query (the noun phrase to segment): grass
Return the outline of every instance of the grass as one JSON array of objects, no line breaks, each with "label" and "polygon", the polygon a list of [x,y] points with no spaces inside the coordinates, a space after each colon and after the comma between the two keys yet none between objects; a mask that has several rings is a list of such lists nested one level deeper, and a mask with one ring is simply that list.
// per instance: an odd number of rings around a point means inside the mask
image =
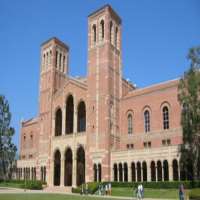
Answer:
[{"label": "grass", "polygon": [[25,194],[0,194],[0,200],[111,200],[108,198],[101,198],[97,197],[81,196],[70,195],[60,194],[35,194],[27,193]]},{"label": "grass", "polygon": [[19,183],[7,182],[0,182],[0,187],[5,187],[18,188],[22,188],[23,187],[23,183]]},{"label": "grass", "polygon": [[[161,198],[172,199],[178,199],[178,189],[154,189],[146,188],[144,191],[144,197],[149,198],[158,198],[163,199]],[[120,187],[113,187],[112,190],[112,195],[115,196],[134,197],[133,196],[135,197],[135,190],[134,193],[132,188]]]}]

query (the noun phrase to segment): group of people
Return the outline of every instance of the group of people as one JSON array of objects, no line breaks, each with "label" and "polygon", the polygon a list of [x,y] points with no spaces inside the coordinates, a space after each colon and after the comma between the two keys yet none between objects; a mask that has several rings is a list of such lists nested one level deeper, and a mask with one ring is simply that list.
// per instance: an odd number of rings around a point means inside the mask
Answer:
[{"label": "group of people", "polygon": [[112,187],[111,183],[106,183],[108,184],[103,185],[105,184],[100,184],[98,190],[98,194],[101,195],[111,195],[112,191]]},{"label": "group of people", "polygon": [[142,200],[144,197],[144,188],[142,184],[139,184],[136,188],[135,192],[136,196],[136,197],[138,200]]}]

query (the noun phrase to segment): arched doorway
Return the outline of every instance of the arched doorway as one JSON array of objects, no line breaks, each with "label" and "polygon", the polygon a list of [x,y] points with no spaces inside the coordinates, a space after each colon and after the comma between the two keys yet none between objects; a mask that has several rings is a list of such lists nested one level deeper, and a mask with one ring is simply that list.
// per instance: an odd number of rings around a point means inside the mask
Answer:
[{"label": "arched doorway", "polygon": [[114,169],[114,181],[118,181],[118,171],[117,164],[114,164],[113,171]]},{"label": "arched doorway", "polygon": [[55,186],[59,186],[60,184],[60,178],[61,164],[61,155],[59,150],[57,150],[54,155],[54,184]]},{"label": "arched doorway", "polygon": [[169,161],[165,160],[163,162],[163,169],[164,181],[168,181],[169,179],[169,173],[168,162]]},{"label": "arched doorway", "polygon": [[132,182],[135,182],[136,180],[135,167],[135,163],[133,161],[131,164],[131,173],[132,177],[131,175],[132,179]]},{"label": "arched doorway", "polygon": [[60,108],[56,111],[55,118],[55,136],[59,136],[62,135],[62,112]]},{"label": "arched doorway", "polygon": [[85,152],[82,146],[80,146],[77,151],[77,186],[78,186],[84,183],[85,181]]},{"label": "arched doorway", "polygon": [[143,181],[147,181],[147,165],[145,161],[144,160],[142,164],[143,176]]},{"label": "arched doorway", "polygon": [[153,160],[151,163],[151,181],[156,181],[156,170],[155,163]]},{"label": "arched doorway", "polygon": [[78,115],[77,124],[78,122],[77,127],[77,131],[80,132],[84,132],[86,129],[86,107],[84,102],[82,101],[81,101],[78,106]]},{"label": "arched doorway", "polygon": [[72,186],[72,168],[73,164],[72,157],[72,150],[69,148],[68,148],[65,153],[65,166],[64,170],[65,168],[64,175],[64,185],[67,186]]},{"label": "arched doorway", "polygon": [[124,182],[128,182],[128,167],[127,163],[124,163]]},{"label": "arched doorway", "polygon": [[73,96],[71,95],[69,96],[68,97],[66,103],[66,134],[70,134],[73,133],[73,123],[74,119],[73,121],[74,115],[74,107]]},{"label": "arched doorway", "polygon": [[161,161],[157,161],[157,179],[158,181],[162,181],[162,165]]},{"label": "arched doorway", "polygon": [[137,182],[141,182],[141,163],[139,162],[137,162]]},{"label": "arched doorway", "polygon": [[98,165],[98,181],[101,182],[101,176],[102,172],[100,171],[102,171],[100,162]]}]

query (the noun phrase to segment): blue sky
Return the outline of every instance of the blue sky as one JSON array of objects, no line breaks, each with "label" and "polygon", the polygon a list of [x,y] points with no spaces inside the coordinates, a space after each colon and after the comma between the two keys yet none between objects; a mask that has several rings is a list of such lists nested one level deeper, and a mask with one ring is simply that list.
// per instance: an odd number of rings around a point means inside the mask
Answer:
[{"label": "blue sky", "polygon": [[200,0],[169,0],[165,1],[157,0],[125,0],[121,1],[113,0],[75,0],[71,1],[63,0],[0,0],[0,94],[4,94],[9,101],[12,114],[12,125],[16,131],[14,138],[14,143],[18,145],[19,139],[20,120],[30,118],[36,116],[38,112],[38,103],[40,44],[51,37],[56,36],[70,46],[70,75],[78,75],[82,76],[86,75],[87,69],[87,15],[105,4],[109,3],[122,18],[123,32],[122,40],[123,50],[123,73],[125,78],[129,78],[132,82],[136,83],[138,87],[144,87],[156,83],[176,78],[182,75],[189,65],[187,58],[188,49],[192,47],[200,44]]}]

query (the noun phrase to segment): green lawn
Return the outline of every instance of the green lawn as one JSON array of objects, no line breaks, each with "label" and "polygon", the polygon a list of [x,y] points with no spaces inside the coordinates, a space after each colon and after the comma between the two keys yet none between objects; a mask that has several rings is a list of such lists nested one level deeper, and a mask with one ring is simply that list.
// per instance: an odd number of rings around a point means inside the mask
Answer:
[{"label": "green lawn", "polygon": [[5,187],[18,188],[22,188],[23,184],[21,183],[5,182],[0,182],[0,187]]},{"label": "green lawn", "polygon": [[[176,189],[154,189],[146,188],[144,191],[144,197],[149,198],[158,198],[163,199],[161,198],[172,199],[178,199],[178,190]],[[134,195],[135,197],[135,193],[132,188],[119,187],[115,187],[113,188],[112,189],[112,195],[115,196],[134,197],[132,196]]]},{"label": "green lawn", "polygon": [[[108,198],[100,198],[96,197],[82,196],[69,195],[59,194],[33,194],[27,193],[25,194],[0,194],[0,200],[111,200]],[[123,200],[122,198],[121,200]]]}]

